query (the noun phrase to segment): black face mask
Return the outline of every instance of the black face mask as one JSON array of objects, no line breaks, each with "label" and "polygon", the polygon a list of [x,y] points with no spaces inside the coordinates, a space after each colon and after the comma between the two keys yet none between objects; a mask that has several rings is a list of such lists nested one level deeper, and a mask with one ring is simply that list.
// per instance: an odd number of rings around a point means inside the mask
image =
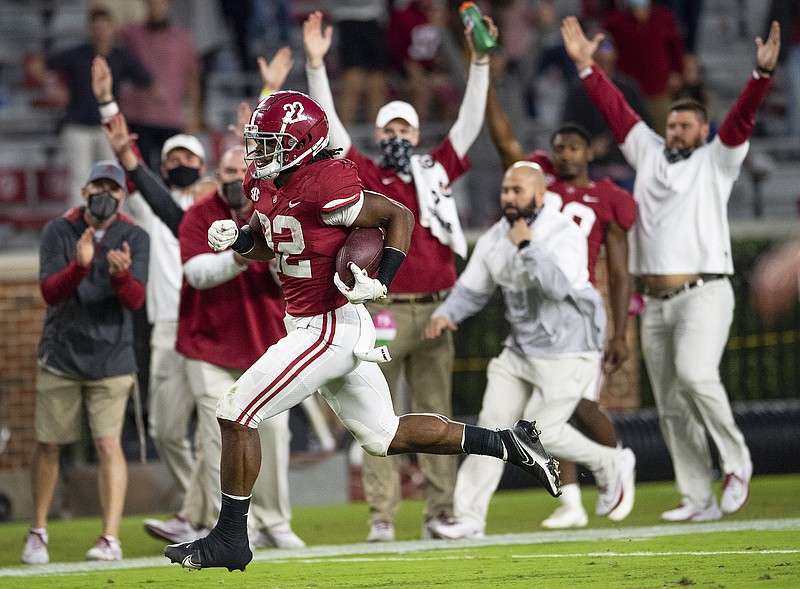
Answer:
[{"label": "black face mask", "polygon": [[197,181],[200,177],[200,173],[199,169],[181,165],[167,171],[166,180],[168,185],[180,188],[185,188]]},{"label": "black face mask", "polygon": [[413,151],[413,147],[409,140],[396,136],[394,137],[385,139],[380,142],[381,155],[380,166],[386,168],[391,168],[406,174],[410,174],[410,158]]},{"label": "black face mask", "polygon": [[119,206],[119,201],[112,196],[107,190],[99,193],[89,195],[87,203],[89,212],[101,223],[103,223],[112,217],[116,212]]},{"label": "black face mask", "polygon": [[695,149],[692,148],[664,148],[664,154],[669,164],[675,163],[689,158]]},{"label": "black face mask", "polygon": [[248,201],[247,197],[244,195],[242,187],[244,182],[240,179],[222,184],[222,196],[226,203],[233,209],[237,210],[243,207]]}]

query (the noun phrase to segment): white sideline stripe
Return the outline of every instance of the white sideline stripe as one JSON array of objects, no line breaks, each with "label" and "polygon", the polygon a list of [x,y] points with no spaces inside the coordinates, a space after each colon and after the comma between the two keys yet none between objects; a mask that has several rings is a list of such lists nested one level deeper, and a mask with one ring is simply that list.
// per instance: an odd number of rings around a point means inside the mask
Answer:
[{"label": "white sideline stripe", "polygon": [[[755,550],[733,551],[689,551],[667,552],[635,552],[629,553],[607,552],[573,553],[554,553],[530,555],[523,555],[513,554],[506,557],[514,559],[540,559],[578,557],[586,558],[607,557],[642,557],[665,556],[698,556],[743,555],[794,554],[800,553],[800,550],[785,549],[787,550]],[[379,555],[371,557],[317,558],[308,558],[292,559],[288,558],[271,560],[272,563],[283,564],[291,562],[298,562],[306,564],[333,563],[373,562],[384,562],[388,561],[397,562],[419,562],[457,560],[496,559],[501,557],[476,557],[468,555],[437,556],[431,557],[387,557]]]},{"label": "white sideline stripe", "polygon": [[[543,531],[532,533],[492,535],[485,538],[465,540],[428,540],[319,546],[300,549],[272,549],[256,551],[253,562],[266,561],[282,562],[291,561],[308,561],[333,557],[346,557],[355,560],[355,555],[402,554],[413,552],[482,546],[559,543],[602,540],[607,541],[635,540],[663,536],[671,536],[719,532],[800,530],[800,518],[786,519],[684,523],[610,529],[591,529],[556,531]],[[44,565],[20,565],[16,567],[0,569],[0,577],[20,577],[77,573],[105,570],[116,570],[171,566],[179,566],[170,562],[164,557],[147,557],[111,562],[88,562],[56,563]],[[796,553],[800,550],[768,551],[719,552],[651,553],[655,555],[684,554],[690,555]],[[554,554],[526,556],[517,558],[536,558],[576,556],[590,557],[612,555],[608,553],[589,553],[585,554]],[[465,556],[441,556],[433,559],[468,558]],[[616,556],[646,555],[649,553],[620,553]],[[400,556],[395,556],[390,559],[405,560]],[[359,560],[373,560],[362,556]]]}]

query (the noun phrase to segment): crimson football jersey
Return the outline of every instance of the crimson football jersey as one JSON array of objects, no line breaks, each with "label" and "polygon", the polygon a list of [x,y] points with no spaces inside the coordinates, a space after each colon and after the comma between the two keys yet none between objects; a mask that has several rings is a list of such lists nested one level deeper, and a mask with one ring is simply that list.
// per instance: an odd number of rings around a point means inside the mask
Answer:
[{"label": "crimson football jersey", "polygon": [[[417,187],[413,182],[405,184],[394,169],[383,167],[351,147],[346,156],[358,166],[359,174],[366,189],[376,191],[404,205],[413,213],[415,220],[410,246],[405,259],[392,282],[391,293],[417,293],[438,291],[451,288],[457,279],[453,251],[435,237],[431,231],[420,224],[419,203],[417,195]],[[450,182],[454,181],[469,169],[469,161],[467,157],[459,158],[447,137],[440,144],[421,160],[422,166],[429,166],[436,162],[442,165]]]},{"label": "crimson football jersey", "polygon": [[591,181],[588,186],[582,187],[560,179],[547,152],[538,150],[528,155],[527,160],[539,164],[544,172],[548,190],[559,197],[558,207],[563,212],[573,218],[587,236],[589,272],[591,282],[596,285],[595,272],[600,250],[609,223],[615,222],[628,231],[636,220],[637,208],[632,195],[606,178],[599,181]]},{"label": "crimson football jersey", "polygon": [[254,179],[248,169],[244,182],[243,190],[254,202],[267,243],[275,253],[288,313],[294,316],[311,316],[330,311],[343,305],[348,301],[334,285],[335,258],[350,231],[349,227],[326,224],[322,215],[353,204],[361,198],[362,187],[355,165],[347,159],[327,159],[299,167],[286,185],[278,189],[272,181]]},{"label": "crimson football jersey", "polygon": [[586,186],[577,186],[570,182],[558,180],[549,185],[548,189],[561,200],[558,204],[561,211],[573,219],[588,237],[588,257],[590,280],[596,285],[595,272],[598,256],[609,224],[615,222],[628,231],[636,220],[636,204],[631,194],[606,178],[598,181],[592,181]]}]

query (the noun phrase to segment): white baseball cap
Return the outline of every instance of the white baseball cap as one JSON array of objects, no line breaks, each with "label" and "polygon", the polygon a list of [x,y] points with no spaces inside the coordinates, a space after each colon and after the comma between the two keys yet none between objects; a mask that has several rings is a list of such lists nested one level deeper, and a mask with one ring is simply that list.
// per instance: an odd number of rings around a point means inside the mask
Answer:
[{"label": "white baseball cap", "polygon": [[379,110],[376,117],[375,126],[378,128],[382,128],[391,121],[398,118],[403,120],[416,129],[419,129],[419,117],[414,107],[410,104],[406,102],[397,100],[388,103]]},{"label": "white baseball cap", "polygon": [[187,150],[205,161],[205,151],[203,145],[197,137],[187,134],[176,134],[165,141],[162,147],[161,154],[161,159],[165,160],[169,152],[177,148],[182,148]]}]

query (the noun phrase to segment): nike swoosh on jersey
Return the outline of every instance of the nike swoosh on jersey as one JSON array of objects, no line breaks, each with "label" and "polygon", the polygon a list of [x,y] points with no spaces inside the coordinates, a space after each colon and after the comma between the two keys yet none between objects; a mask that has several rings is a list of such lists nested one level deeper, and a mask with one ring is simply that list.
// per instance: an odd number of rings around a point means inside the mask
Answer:
[{"label": "nike swoosh on jersey", "polygon": [[289,201],[288,206],[290,207],[288,208],[293,208],[299,205],[301,201]]},{"label": "nike swoosh on jersey", "polygon": [[601,201],[600,200],[600,199],[596,197],[588,195],[583,195],[582,199],[586,202],[596,203]]},{"label": "nike swoosh on jersey", "polygon": [[395,178],[393,177],[386,177],[381,179],[382,184],[387,185],[395,181]]}]

